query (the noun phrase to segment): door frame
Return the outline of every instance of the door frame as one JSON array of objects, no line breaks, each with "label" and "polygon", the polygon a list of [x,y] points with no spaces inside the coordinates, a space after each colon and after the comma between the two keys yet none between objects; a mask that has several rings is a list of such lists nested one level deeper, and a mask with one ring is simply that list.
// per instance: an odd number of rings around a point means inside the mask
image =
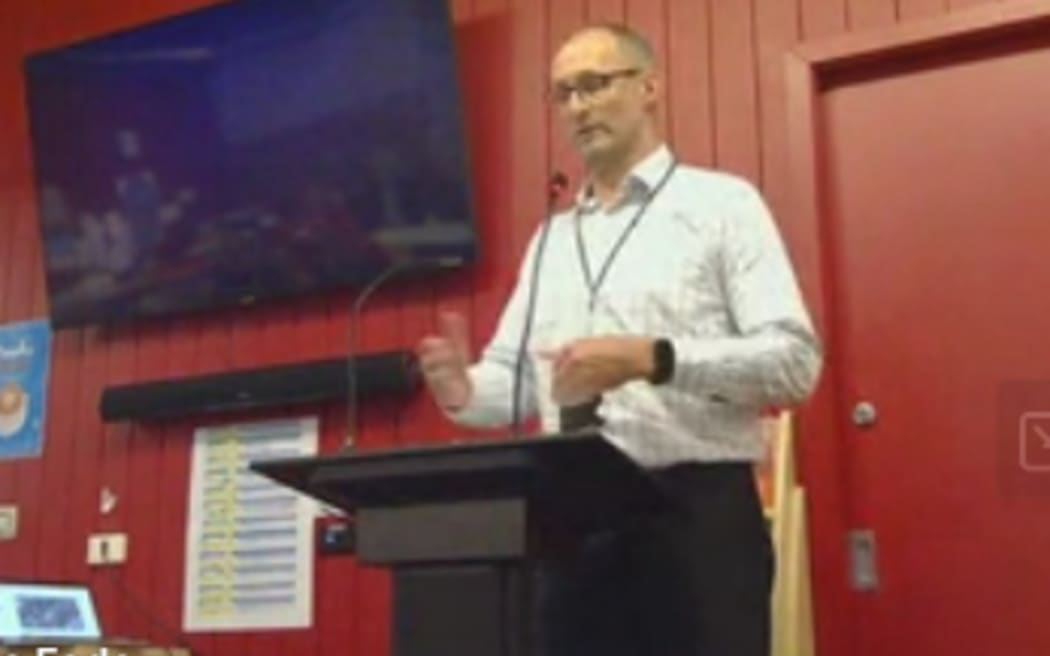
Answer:
[{"label": "door frame", "polygon": [[810,538],[818,655],[843,656],[857,652],[860,599],[849,587],[846,535],[851,526],[848,447],[839,433],[838,410],[843,400],[842,371],[837,367],[838,333],[829,323],[836,290],[828,238],[830,224],[827,214],[823,133],[821,127],[821,95],[829,86],[830,75],[898,62],[963,45],[1006,36],[1050,24],[1050,0],[1008,0],[947,15],[891,27],[825,38],[801,44],[785,56],[790,195],[783,229],[818,332],[823,336],[826,354],[824,375],[810,403],[799,412],[800,440],[798,444],[802,478],[809,498]]}]

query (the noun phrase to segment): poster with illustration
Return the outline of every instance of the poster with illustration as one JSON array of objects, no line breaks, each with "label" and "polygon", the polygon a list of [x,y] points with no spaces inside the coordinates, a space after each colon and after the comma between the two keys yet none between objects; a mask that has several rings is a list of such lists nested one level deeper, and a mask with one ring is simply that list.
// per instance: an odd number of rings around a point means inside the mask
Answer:
[{"label": "poster with illustration", "polygon": [[37,321],[0,326],[0,460],[41,456],[42,452],[51,354],[51,329],[46,321]]}]

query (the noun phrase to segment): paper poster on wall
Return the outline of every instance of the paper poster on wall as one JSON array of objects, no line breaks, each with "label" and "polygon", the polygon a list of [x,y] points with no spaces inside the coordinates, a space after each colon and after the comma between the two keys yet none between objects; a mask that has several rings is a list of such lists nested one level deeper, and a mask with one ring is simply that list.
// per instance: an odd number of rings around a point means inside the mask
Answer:
[{"label": "paper poster on wall", "polygon": [[47,321],[37,321],[0,326],[0,460],[34,457],[42,455],[51,357],[51,330]]},{"label": "paper poster on wall", "polygon": [[248,470],[249,463],[259,460],[315,455],[318,442],[318,420],[314,417],[200,428],[195,432],[189,495],[184,606],[184,628],[188,631],[222,631],[306,628],[312,624],[313,572],[313,522],[318,510],[315,502]]}]

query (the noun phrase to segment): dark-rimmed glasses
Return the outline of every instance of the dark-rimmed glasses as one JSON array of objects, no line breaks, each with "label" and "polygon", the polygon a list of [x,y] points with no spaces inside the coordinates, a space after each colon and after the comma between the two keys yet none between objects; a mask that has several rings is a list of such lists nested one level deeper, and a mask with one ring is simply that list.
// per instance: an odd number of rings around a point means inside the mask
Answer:
[{"label": "dark-rimmed glasses", "polygon": [[603,72],[597,72],[591,71],[582,73],[575,78],[574,82],[560,82],[553,85],[548,93],[549,101],[558,106],[564,106],[568,104],[575,93],[581,101],[587,101],[609,88],[616,79],[636,76],[641,70],[637,68],[629,68]]}]

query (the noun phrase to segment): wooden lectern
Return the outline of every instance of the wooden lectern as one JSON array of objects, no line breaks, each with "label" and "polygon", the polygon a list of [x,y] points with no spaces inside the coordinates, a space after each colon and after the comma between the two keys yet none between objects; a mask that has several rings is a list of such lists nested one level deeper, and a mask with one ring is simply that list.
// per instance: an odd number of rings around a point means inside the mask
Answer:
[{"label": "wooden lectern", "polygon": [[529,656],[533,654],[533,568],[538,562],[568,553],[581,538],[660,507],[662,498],[653,480],[597,432],[577,432],[531,438],[364,452],[254,463],[251,468],[277,481],[344,510],[354,517],[358,556],[363,563],[391,568],[394,579],[394,656]]}]

